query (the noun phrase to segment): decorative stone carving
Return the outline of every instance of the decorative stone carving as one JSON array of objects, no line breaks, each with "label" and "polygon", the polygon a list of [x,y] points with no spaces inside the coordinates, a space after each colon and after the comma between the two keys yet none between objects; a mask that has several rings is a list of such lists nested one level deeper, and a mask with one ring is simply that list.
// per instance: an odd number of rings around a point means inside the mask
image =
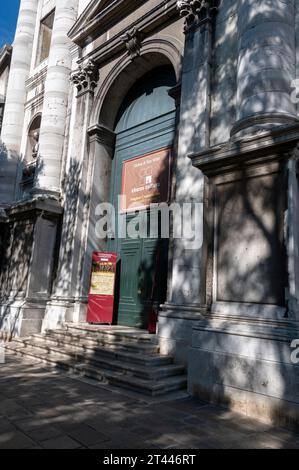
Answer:
[{"label": "decorative stone carving", "polygon": [[139,56],[140,56],[140,53],[144,36],[141,32],[134,27],[130,30],[126,32],[122,37],[121,35],[121,40],[125,43],[128,53],[132,60],[133,60]]},{"label": "decorative stone carving", "polygon": [[71,80],[77,88],[79,93],[84,92],[93,92],[97,85],[99,78],[99,71],[97,66],[94,61],[90,60],[85,64],[79,66],[79,70],[75,72],[71,75]]},{"label": "decorative stone carving", "polygon": [[220,0],[177,0],[177,7],[180,13],[180,16],[184,17],[186,22],[185,25],[185,33],[191,28],[199,24],[203,21],[210,20],[214,17],[218,10],[220,2]]}]

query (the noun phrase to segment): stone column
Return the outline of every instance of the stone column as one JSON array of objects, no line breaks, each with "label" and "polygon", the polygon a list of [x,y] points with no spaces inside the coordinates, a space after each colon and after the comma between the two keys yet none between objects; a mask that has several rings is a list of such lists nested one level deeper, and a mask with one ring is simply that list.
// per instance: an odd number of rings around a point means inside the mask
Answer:
[{"label": "stone column", "polygon": [[67,35],[77,18],[78,0],[59,0],[56,4],[56,8],[49,59],[48,69],[45,87],[44,101],[40,133],[39,150],[39,158],[34,193],[60,193],[61,166],[63,150],[65,138],[65,130],[70,83],[69,79],[72,63],[71,51],[70,49],[72,44]]},{"label": "stone column", "polygon": [[14,40],[12,58],[6,98],[5,112],[3,118],[1,137],[4,147],[1,152],[0,161],[0,203],[10,203],[14,197],[14,189],[15,183],[16,167],[19,157],[23,129],[26,97],[26,81],[29,75],[32,56],[32,51],[38,5],[38,0],[21,0],[20,8],[15,38]]},{"label": "stone column", "polygon": [[297,120],[296,108],[291,99],[291,84],[296,75],[295,66],[296,49],[295,44],[295,17],[294,0],[273,0],[266,2],[262,0],[239,0],[238,14],[239,50],[237,77],[238,92],[237,99],[237,121],[232,130],[232,135],[238,134],[240,135],[262,129],[266,129],[274,126],[292,123]]}]

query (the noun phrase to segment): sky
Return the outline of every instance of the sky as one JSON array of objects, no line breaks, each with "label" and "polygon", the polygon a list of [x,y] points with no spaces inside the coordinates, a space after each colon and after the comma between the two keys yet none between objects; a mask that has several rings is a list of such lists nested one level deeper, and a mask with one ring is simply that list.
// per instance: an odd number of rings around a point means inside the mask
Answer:
[{"label": "sky", "polygon": [[11,44],[14,38],[15,31],[19,8],[20,0],[0,0],[0,48],[6,43]]}]

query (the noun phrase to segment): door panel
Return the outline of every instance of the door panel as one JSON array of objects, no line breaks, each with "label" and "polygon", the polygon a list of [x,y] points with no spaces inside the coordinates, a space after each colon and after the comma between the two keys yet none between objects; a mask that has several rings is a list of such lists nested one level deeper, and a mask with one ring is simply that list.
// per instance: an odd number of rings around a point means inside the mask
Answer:
[{"label": "door panel", "polygon": [[[111,181],[111,195],[110,199],[114,206],[116,214],[119,214],[118,197],[121,193],[123,164],[124,162],[135,158],[173,145],[176,113],[174,100],[169,98],[168,90],[177,83],[172,69],[163,67],[140,81],[129,94],[121,108],[117,125],[115,130],[117,134]],[[118,252],[120,277],[119,286],[118,324],[146,328],[148,324],[148,317],[154,299],[158,302],[164,300],[163,296],[166,290],[166,278],[160,274],[167,272],[167,260],[168,242],[163,242],[160,247],[160,241],[155,239],[140,239],[118,238],[118,218],[116,218],[116,238],[108,242],[108,250]],[[135,214],[121,215],[121,223],[127,225]],[[145,221],[149,216],[149,211],[143,211]],[[157,286],[153,289],[154,280]]]}]

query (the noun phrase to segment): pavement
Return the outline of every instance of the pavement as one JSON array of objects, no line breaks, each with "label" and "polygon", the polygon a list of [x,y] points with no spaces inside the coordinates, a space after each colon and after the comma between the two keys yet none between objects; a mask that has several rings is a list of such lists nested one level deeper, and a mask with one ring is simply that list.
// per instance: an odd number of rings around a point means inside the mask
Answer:
[{"label": "pavement", "polygon": [[164,399],[153,399],[128,391],[72,376],[53,369],[47,369],[44,365],[7,355],[5,364],[0,365],[0,449],[137,449],[299,449],[299,435],[289,430],[274,427],[230,411],[181,394]]}]

